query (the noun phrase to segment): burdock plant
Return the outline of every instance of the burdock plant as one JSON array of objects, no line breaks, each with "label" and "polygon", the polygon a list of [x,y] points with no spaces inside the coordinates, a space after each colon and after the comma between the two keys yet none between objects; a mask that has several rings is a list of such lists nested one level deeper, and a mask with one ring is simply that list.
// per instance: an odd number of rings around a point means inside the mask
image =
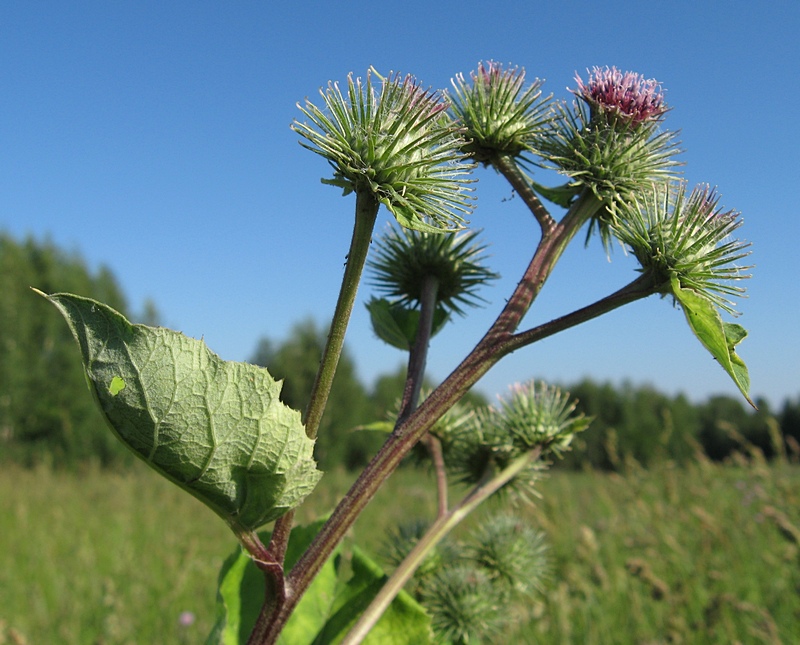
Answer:
[{"label": "burdock plant", "polygon": [[[132,324],[102,303],[65,293],[45,296],[61,310],[79,343],[90,389],[115,435],[151,467],[206,504],[228,524],[242,546],[225,563],[220,575],[218,621],[207,643],[383,643],[474,642],[479,638],[501,640],[506,617],[480,595],[487,583],[518,599],[542,588],[536,553],[521,547],[514,537],[530,535],[521,516],[501,526],[486,518],[468,555],[436,572],[440,587],[419,595],[427,609],[401,590],[420,565],[438,561],[431,558],[451,529],[491,496],[502,504],[521,503],[535,494],[536,480],[588,424],[565,394],[545,384],[521,386],[488,410],[465,410],[462,398],[503,356],[652,294],[669,297],[684,313],[692,331],[748,397],[749,376],[736,348],[748,332],[722,317],[733,314],[733,298],[741,295],[747,244],[731,238],[742,222],[735,212],[720,209],[716,192],[702,186],[688,193],[678,175],[676,136],[664,126],[668,111],[660,84],[637,73],[594,67],[585,81],[578,75],[572,103],[555,101],[520,68],[487,61],[470,74],[456,75],[449,93],[426,90],[414,77],[368,71],[364,77],[326,85],[317,101],[305,100],[293,128],[304,146],[327,161],[333,173],[322,181],[355,196],[355,219],[341,289],[309,405],[301,414],[280,402],[280,386],[263,367],[222,361],[201,342],[167,329]],[[409,371],[399,410],[382,447],[329,515],[310,526],[294,526],[294,511],[321,479],[312,451],[382,204],[400,225],[375,244],[372,285],[379,294],[368,306],[379,337],[408,353]],[[473,305],[491,305],[483,290],[495,277],[475,230],[466,231],[473,201],[471,170],[479,163],[493,168],[508,181],[534,217],[507,223],[526,240],[538,229],[527,266],[477,344],[426,397],[420,388],[433,333],[457,322]],[[345,559],[342,541],[378,489],[418,443],[429,451],[437,475],[438,513],[389,576],[356,545]],[[639,275],[597,301],[530,327],[522,324],[565,249],[583,229],[599,232],[606,246],[616,238],[640,263]],[[548,187],[532,178],[541,167],[558,170],[566,181]],[[448,502],[448,477],[454,476],[468,491],[455,506]],[[268,522],[272,533],[257,533]]]}]

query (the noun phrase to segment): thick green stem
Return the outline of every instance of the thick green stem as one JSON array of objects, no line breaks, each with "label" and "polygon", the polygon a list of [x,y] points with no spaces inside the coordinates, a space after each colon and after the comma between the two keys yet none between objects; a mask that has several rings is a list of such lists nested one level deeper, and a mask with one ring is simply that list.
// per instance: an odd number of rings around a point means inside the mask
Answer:
[{"label": "thick green stem", "polygon": [[304,421],[307,435],[312,439],[316,437],[321,419],[325,408],[344,342],[346,332],[364,265],[369,249],[371,237],[380,204],[370,192],[357,192],[355,224],[342,283],[327,342],[313,388]]},{"label": "thick green stem", "polygon": [[498,474],[491,473],[464,497],[462,501],[449,512],[436,520],[386,582],[371,603],[345,638],[340,645],[358,645],[366,636],[434,547],[485,500],[510,481],[541,454],[541,449],[537,448],[517,459]]},{"label": "thick green stem", "polygon": [[[343,347],[347,329],[371,241],[372,234],[380,204],[371,193],[357,191],[355,222],[342,283],[327,341],[305,413],[304,420],[307,437],[316,438]],[[269,643],[276,637],[275,626],[287,600],[293,596],[288,592],[282,566],[280,571],[273,571],[274,580],[267,580],[267,588],[273,583],[277,600],[271,602],[268,595],[255,630],[251,636],[250,643]],[[276,521],[269,546],[269,554],[281,564],[284,559],[295,512],[290,511]],[[271,572],[265,571],[265,575],[269,576]],[[262,630],[262,623],[268,623]]]},{"label": "thick green stem", "polygon": [[[370,244],[373,230],[380,204],[371,193],[357,193],[355,220],[345,271],[327,341],[313,387],[310,399],[304,415],[304,421],[307,435],[312,439],[316,437],[341,354],[348,325]],[[290,511],[276,522],[270,544],[270,550],[279,560],[283,559],[292,525],[294,513]]]}]

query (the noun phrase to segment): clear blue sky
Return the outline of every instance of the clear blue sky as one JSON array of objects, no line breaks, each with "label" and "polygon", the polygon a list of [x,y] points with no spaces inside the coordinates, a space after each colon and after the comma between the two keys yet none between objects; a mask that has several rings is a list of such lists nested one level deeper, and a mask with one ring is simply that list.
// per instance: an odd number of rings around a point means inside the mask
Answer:
[{"label": "clear blue sky", "polygon": [[[383,12],[379,2],[191,2],[3,2],[0,11],[0,228],[19,238],[30,233],[82,254],[92,268],[106,263],[118,277],[134,311],[152,297],[167,325],[200,338],[226,360],[247,360],[261,335],[284,339],[293,323],[310,316],[322,322],[332,313],[351,229],[354,201],[318,181],[330,173],[325,161],[300,147],[289,125],[300,114],[295,105],[330,81],[375,68],[415,74],[428,87],[445,88],[454,74],[471,71],[481,59],[521,65],[557,96],[566,97],[575,73],[595,65],[613,65],[661,80],[672,108],[666,125],[681,132],[686,179],[718,186],[724,206],[743,212],[741,236],[753,242],[754,273],[739,321],[752,333],[739,350],[751,370],[752,392],[777,404],[800,393],[800,313],[797,264],[798,208],[792,192],[799,188],[797,114],[800,11],[796,2],[469,2],[406,0]],[[652,384],[670,394],[682,391],[697,401],[717,392],[736,396],[736,388],[695,339],[671,302],[653,297],[505,358],[478,386],[487,393],[503,392],[509,383],[537,376],[565,384],[585,376]],[[482,293],[491,303],[433,340],[429,368],[441,379],[477,341],[515,285],[537,240],[532,220],[496,175],[482,170],[472,225],[483,229],[500,282]],[[634,263],[617,250],[608,263],[600,247],[577,244],[563,259],[526,322],[540,323],[608,294],[633,278]],[[373,338],[365,309],[357,306],[348,343],[365,384],[402,363],[402,355]]]}]

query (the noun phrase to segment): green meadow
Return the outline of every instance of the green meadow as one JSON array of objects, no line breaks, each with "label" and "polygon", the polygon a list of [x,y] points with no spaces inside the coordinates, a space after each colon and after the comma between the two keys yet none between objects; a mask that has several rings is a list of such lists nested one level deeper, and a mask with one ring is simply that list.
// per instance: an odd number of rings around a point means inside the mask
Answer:
[{"label": "green meadow", "polygon": [[[701,456],[683,467],[664,462],[645,470],[632,462],[621,467],[620,473],[555,471],[540,483],[541,499],[528,511],[531,522],[546,533],[550,546],[551,571],[546,592],[522,614],[509,643],[653,644],[660,643],[796,643],[800,634],[800,467],[781,458],[768,465],[756,454],[724,464],[712,463]],[[213,622],[217,570],[222,560],[237,544],[224,524],[201,504],[139,465],[120,473],[90,469],[79,473],[5,466],[0,477],[0,644],[58,643],[96,645],[202,643]],[[399,471],[357,524],[352,537],[371,551],[378,553],[388,527],[402,520],[431,514],[435,504],[431,479],[422,471],[409,468]],[[348,484],[351,476],[336,472],[328,474],[297,518],[303,522],[329,509]]]}]

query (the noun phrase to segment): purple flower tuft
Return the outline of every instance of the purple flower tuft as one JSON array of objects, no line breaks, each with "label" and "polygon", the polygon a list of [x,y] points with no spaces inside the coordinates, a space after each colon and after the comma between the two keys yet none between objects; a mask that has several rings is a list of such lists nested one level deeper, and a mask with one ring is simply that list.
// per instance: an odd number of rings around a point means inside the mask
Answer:
[{"label": "purple flower tuft", "polygon": [[573,92],[588,103],[596,111],[635,126],[647,121],[656,120],[667,111],[661,86],[655,79],[646,79],[637,73],[629,72],[622,73],[616,67],[604,68],[594,67],[586,83],[576,73],[577,88]]},{"label": "purple flower tuft", "polygon": [[179,616],[178,622],[181,627],[189,627],[194,624],[195,620],[195,616],[193,612],[189,611],[183,611]]}]

